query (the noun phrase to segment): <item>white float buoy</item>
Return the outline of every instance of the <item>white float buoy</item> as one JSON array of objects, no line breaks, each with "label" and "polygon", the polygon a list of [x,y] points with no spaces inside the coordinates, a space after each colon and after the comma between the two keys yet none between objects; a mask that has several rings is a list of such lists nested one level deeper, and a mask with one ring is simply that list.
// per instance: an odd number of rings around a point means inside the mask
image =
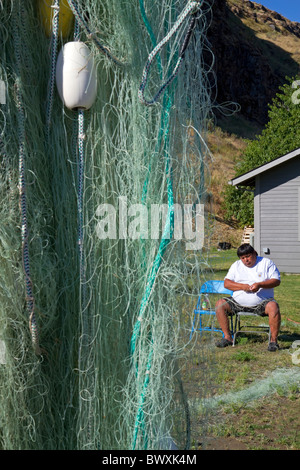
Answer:
[{"label": "white float buoy", "polygon": [[66,43],[58,55],[56,71],[56,83],[59,94],[66,107],[70,109],[82,109],[87,110],[92,106],[96,98],[97,90],[97,81],[95,68],[93,58],[92,60],[91,52],[85,43],[78,41]]}]

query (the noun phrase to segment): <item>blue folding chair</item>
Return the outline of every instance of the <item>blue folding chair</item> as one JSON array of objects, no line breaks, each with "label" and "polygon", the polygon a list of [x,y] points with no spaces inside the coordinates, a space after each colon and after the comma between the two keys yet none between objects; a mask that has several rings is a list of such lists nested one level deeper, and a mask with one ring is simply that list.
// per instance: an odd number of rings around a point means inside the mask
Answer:
[{"label": "blue folding chair", "polygon": [[[213,296],[217,294],[232,296],[232,291],[225,288],[224,285],[224,281],[216,280],[211,280],[204,283],[201,287],[198,300],[196,307],[194,311],[194,317],[193,321],[190,335],[190,339],[192,338],[193,332],[198,331],[202,332],[204,331],[217,332],[221,332],[224,337],[224,335],[221,329],[214,327],[216,313],[215,308],[216,297]],[[203,326],[202,316],[210,316],[210,321],[208,325]],[[204,299],[208,304],[205,309],[202,308]],[[231,330],[233,333],[233,321],[231,316]]]}]

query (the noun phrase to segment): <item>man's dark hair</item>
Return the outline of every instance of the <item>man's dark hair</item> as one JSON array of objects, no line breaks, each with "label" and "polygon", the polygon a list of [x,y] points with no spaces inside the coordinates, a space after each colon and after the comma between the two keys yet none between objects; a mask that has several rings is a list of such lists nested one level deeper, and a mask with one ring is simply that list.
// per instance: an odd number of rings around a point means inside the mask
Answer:
[{"label": "man's dark hair", "polygon": [[240,257],[246,255],[250,255],[248,254],[255,253],[257,256],[257,252],[254,250],[253,246],[247,243],[243,243],[237,250],[237,256]]}]

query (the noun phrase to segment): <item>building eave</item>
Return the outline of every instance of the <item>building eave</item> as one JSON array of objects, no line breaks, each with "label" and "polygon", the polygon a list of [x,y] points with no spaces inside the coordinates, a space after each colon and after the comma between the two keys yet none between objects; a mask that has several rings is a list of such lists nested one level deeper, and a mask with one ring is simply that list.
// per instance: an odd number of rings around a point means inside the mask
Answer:
[{"label": "building eave", "polygon": [[255,182],[256,176],[260,175],[260,174],[265,172],[294,158],[300,155],[300,148],[299,148],[283,156],[277,158],[252,170],[251,171],[230,180],[227,184],[238,187],[239,186],[246,186],[255,187]]}]

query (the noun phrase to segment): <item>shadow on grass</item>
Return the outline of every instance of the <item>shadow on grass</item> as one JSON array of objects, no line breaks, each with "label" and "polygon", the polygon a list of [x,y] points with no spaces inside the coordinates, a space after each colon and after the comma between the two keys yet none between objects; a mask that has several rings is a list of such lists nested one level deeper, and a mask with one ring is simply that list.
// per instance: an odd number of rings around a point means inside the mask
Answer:
[{"label": "shadow on grass", "polygon": [[[282,341],[289,342],[300,341],[300,334],[293,332],[286,331],[279,335],[278,339]],[[282,349],[287,349],[291,346],[289,345],[285,348],[284,346]]]}]

